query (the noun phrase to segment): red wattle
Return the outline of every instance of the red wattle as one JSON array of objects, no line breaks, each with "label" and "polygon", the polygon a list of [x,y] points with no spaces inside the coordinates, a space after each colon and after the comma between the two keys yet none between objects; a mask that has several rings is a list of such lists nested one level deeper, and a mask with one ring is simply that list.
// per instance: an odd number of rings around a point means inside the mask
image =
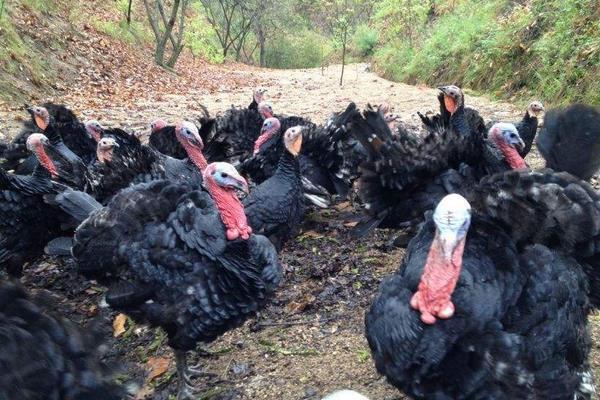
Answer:
[{"label": "red wattle", "polygon": [[515,148],[507,143],[504,138],[497,136],[501,134],[497,134],[493,135],[493,139],[496,145],[499,149],[503,155],[506,161],[512,169],[520,169],[527,168],[527,165],[524,160]]},{"label": "red wattle", "polygon": [[455,113],[457,108],[456,101],[452,98],[450,96],[444,95],[444,102],[446,109],[451,113],[449,114],[453,114]]},{"label": "red wattle", "polygon": [[50,173],[53,179],[54,178],[58,177],[58,171],[56,167],[51,159],[46,153],[43,148],[38,148],[37,152],[38,160],[42,166],[44,166]]},{"label": "red wattle", "polygon": [[437,232],[429,251],[427,259],[418,289],[412,297],[410,303],[412,307],[421,312],[421,320],[426,324],[434,324],[438,318],[443,319],[449,319],[454,313],[454,305],[451,300],[451,296],[455,288],[460,275],[462,263],[462,256],[464,249],[465,240],[463,239],[458,243],[452,255],[452,259],[448,260],[444,255],[442,245]]},{"label": "red wattle", "polygon": [[254,146],[253,153],[254,155],[258,153],[260,151],[260,147],[275,135],[275,132],[269,131],[268,131],[259,136],[256,140]]},{"label": "red wattle", "polygon": [[91,134],[93,138],[96,142],[97,144],[101,139],[101,135],[95,130],[91,130]]},{"label": "red wattle", "polygon": [[211,179],[207,179],[206,184],[209,191],[214,200],[217,207],[220,213],[221,219],[226,228],[226,235],[228,240],[234,240],[240,238],[244,240],[249,239],[252,229],[248,224],[244,209],[242,204],[236,195],[234,190],[225,189],[218,185]]}]

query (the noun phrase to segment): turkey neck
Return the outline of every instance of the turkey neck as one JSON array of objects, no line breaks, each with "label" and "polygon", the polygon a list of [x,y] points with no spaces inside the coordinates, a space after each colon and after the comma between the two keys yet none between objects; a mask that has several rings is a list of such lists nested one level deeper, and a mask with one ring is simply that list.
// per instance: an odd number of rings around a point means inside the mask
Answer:
[{"label": "turkey neck", "polygon": [[466,136],[470,134],[469,127],[467,123],[465,113],[464,106],[459,106],[459,108],[451,115],[450,120],[450,124],[453,129],[462,135]]},{"label": "turkey neck", "polygon": [[199,148],[195,147],[188,143],[184,141],[183,146],[191,162],[202,172],[205,170],[208,165],[207,161],[202,152]]},{"label": "turkey neck", "polygon": [[[207,179],[206,182],[208,190],[213,198],[219,212],[222,221],[228,231],[235,231],[239,232],[246,231],[248,227],[247,219],[245,214],[243,205],[236,195],[234,190],[230,189],[225,189],[218,185],[211,179]],[[228,235],[228,240],[233,240],[229,237]]]},{"label": "turkey neck", "polygon": [[274,129],[273,130],[265,132],[258,137],[255,142],[253,151],[255,155],[256,154],[260,151],[261,146],[271,139],[272,138],[278,133],[278,130]]},{"label": "turkey neck", "polygon": [[293,155],[285,148],[279,160],[277,169],[275,175],[287,177],[291,177],[294,179],[299,181],[300,173],[300,168],[298,158]]},{"label": "turkey neck", "polygon": [[[450,302],[462,269],[462,259],[465,243],[464,239],[459,242],[451,254],[447,254],[444,250],[439,232],[436,230],[435,236],[429,251],[421,279],[418,286],[418,290],[411,300],[411,305],[421,312],[422,321],[428,324],[434,323],[437,318],[440,318],[439,311],[435,309],[450,303]],[[445,316],[449,318],[452,314]]]},{"label": "turkey neck", "polygon": [[49,139],[52,145],[56,146],[61,144],[62,142],[62,138],[58,132],[55,121],[51,118],[49,123],[47,127],[44,132],[45,136]]},{"label": "turkey neck", "polygon": [[511,169],[517,169],[528,168],[524,160],[515,148],[507,143],[505,139],[498,133],[492,134],[492,141],[496,147],[500,150]]},{"label": "turkey neck", "polygon": [[36,150],[36,155],[40,164],[51,174],[52,178],[57,178],[58,176],[58,171],[54,163],[43,148],[40,148]]},{"label": "turkey neck", "polygon": [[527,110],[523,119],[524,121],[528,123],[532,123],[535,122],[537,127],[537,118],[534,114],[533,117],[529,112],[529,110]]}]

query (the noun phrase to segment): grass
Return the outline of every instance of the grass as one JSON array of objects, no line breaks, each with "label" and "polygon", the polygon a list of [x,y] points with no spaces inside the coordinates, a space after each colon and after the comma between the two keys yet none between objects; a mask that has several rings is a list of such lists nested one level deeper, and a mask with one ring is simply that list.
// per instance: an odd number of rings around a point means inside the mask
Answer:
[{"label": "grass", "polygon": [[21,0],[21,4],[25,7],[34,12],[41,13],[48,13],[56,9],[56,0]]},{"label": "grass", "polygon": [[108,21],[97,19],[93,19],[92,24],[97,30],[109,36],[127,43],[132,44],[148,43],[148,42],[152,41],[152,37],[150,33],[143,23],[137,21],[133,21],[133,19],[129,25],[125,20],[113,21]]},{"label": "grass", "polygon": [[600,82],[597,78],[600,68],[600,4],[595,0],[532,0],[524,5],[506,0],[494,0],[487,2],[465,0],[429,25],[415,47],[411,49],[404,41],[391,41],[376,50],[375,57],[376,66],[383,75],[391,79],[432,85],[451,82],[490,94],[497,98],[510,98],[516,96],[529,99],[534,97],[553,105],[557,105],[577,101],[600,104]]}]

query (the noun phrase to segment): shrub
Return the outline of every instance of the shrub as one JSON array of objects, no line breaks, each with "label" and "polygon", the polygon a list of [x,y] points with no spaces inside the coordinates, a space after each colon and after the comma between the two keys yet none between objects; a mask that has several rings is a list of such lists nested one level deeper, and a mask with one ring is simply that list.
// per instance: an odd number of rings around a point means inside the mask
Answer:
[{"label": "shrub", "polygon": [[364,57],[368,57],[372,56],[377,45],[379,35],[377,31],[368,27],[367,25],[360,25],[357,29],[354,35],[353,40],[354,47],[359,56]]},{"label": "shrub", "polygon": [[295,35],[281,35],[275,40],[267,43],[266,50],[266,66],[272,68],[308,68],[321,66],[324,62],[330,58],[333,50],[330,41],[326,38],[315,32],[304,30]]}]

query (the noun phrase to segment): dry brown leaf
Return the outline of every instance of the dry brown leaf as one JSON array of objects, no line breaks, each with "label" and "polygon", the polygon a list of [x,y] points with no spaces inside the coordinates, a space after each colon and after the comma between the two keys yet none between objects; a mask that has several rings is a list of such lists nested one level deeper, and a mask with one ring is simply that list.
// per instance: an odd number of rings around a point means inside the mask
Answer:
[{"label": "dry brown leaf", "polygon": [[310,295],[305,295],[305,296],[297,301],[293,301],[289,303],[286,305],[286,309],[289,313],[294,314],[304,311],[307,307],[313,303],[316,299],[314,296]]},{"label": "dry brown leaf", "polygon": [[312,238],[319,239],[323,237],[323,235],[311,230],[312,231],[308,231],[304,232],[299,238],[301,239],[304,238]]},{"label": "dry brown leaf", "polygon": [[342,211],[351,208],[351,206],[350,202],[346,201],[341,203],[340,203],[335,206],[335,207],[338,211]]},{"label": "dry brown leaf", "polygon": [[150,357],[148,360],[146,365],[149,370],[149,374],[147,380],[149,382],[151,382],[158,377],[162,376],[163,374],[167,372],[170,364],[170,359],[166,358],[158,357]]},{"label": "dry brown leaf", "polygon": [[113,322],[113,335],[115,338],[120,336],[126,331],[125,326],[127,320],[127,316],[124,314],[120,313],[115,319]]},{"label": "dry brown leaf", "polygon": [[343,226],[350,227],[356,227],[354,226],[358,225],[358,221],[351,221],[343,224],[345,225]]}]

